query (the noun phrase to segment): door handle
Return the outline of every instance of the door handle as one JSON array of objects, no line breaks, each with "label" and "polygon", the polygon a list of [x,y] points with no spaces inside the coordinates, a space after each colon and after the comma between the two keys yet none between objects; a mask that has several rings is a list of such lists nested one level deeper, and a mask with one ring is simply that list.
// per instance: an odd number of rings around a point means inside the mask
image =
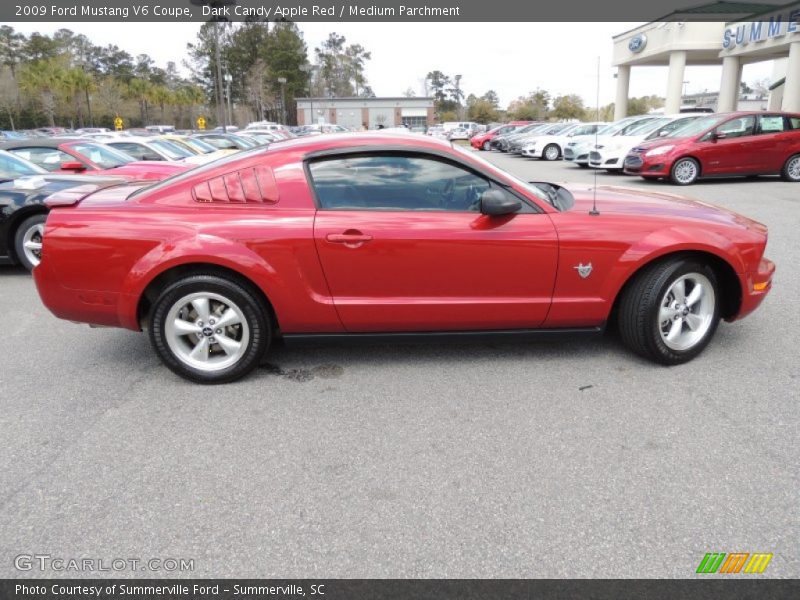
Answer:
[{"label": "door handle", "polygon": [[365,242],[371,241],[374,238],[370,235],[361,233],[360,231],[354,230],[348,230],[340,234],[331,233],[326,235],[326,241],[333,243],[341,243],[347,245],[351,245],[355,246],[360,245]]}]

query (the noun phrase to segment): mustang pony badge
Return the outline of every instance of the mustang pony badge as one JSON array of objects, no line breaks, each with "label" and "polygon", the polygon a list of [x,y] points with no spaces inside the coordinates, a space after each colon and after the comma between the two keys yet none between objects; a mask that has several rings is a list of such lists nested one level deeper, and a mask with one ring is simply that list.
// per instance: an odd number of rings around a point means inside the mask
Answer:
[{"label": "mustang pony badge", "polygon": [[589,263],[585,265],[581,263],[574,267],[573,268],[577,270],[580,277],[585,279],[591,274],[593,267],[590,261]]}]

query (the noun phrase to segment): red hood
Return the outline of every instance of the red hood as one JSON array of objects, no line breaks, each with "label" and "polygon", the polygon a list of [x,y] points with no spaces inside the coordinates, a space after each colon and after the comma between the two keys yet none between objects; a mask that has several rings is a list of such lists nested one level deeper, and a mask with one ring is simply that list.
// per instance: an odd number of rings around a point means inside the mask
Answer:
[{"label": "red hood", "polygon": [[[598,186],[596,198],[597,208],[600,213],[615,214],[684,220],[689,219],[703,221],[745,229],[755,230],[765,234],[767,230],[764,225],[733,212],[699,201],[668,193],[656,192],[644,192],[637,189],[608,186]],[[594,195],[591,186],[570,185],[566,188],[575,196],[575,205],[570,211],[588,211],[592,209]]]}]

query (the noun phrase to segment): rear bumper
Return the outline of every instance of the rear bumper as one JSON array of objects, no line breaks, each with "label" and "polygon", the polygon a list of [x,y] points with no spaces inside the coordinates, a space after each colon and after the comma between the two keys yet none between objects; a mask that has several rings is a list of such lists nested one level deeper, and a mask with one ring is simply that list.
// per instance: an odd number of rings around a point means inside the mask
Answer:
[{"label": "rear bumper", "polygon": [[770,259],[762,258],[756,271],[748,273],[744,276],[743,281],[745,288],[742,295],[742,301],[740,309],[736,316],[731,320],[738,320],[752,313],[763,301],[772,288],[772,280],[775,270],[775,265]]},{"label": "rear bumper", "polygon": [[71,289],[63,286],[49,267],[49,264],[45,258],[33,271],[33,276],[40,298],[47,309],[58,318],[88,324],[115,327],[124,327],[119,312],[121,294],[111,292]]}]

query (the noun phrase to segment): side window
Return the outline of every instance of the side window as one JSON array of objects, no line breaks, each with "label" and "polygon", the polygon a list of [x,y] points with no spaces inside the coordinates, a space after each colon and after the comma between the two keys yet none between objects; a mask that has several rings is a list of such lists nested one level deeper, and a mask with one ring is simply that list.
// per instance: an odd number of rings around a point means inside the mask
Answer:
[{"label": "side window", "polygon": [[732,138],[752,135],[754,132],[755,124],[755,120],[753,116],[747,116],[733,119],[717,127],[716,132],[724,134],[726,138]]},{"label": "side window", "polygon": [[781,115],[759,115],[759,132],[763,134],[779,133],[784,131],[785,125],[784,117]]},{"label": "side window", "polygon": [[38,147],[29,147],[11,150],[13,153],[49,171],[58,171],[62,162],[75,162],[77,159],[66,153],[56,148]]},{"label": "side window", "polygon": [[480,195],[491,187],[489,181],[461,167],[436,158],[390,154],[375,154],[322,160],[310,163],[309,167],[313,181],[313,185],[321,208],[328,209],[459,211],[478,211]]},{"label": "side window", "polygon": [[789,117],[788,119],[789,125],[792,130],[800,130],[800,117]]}]

